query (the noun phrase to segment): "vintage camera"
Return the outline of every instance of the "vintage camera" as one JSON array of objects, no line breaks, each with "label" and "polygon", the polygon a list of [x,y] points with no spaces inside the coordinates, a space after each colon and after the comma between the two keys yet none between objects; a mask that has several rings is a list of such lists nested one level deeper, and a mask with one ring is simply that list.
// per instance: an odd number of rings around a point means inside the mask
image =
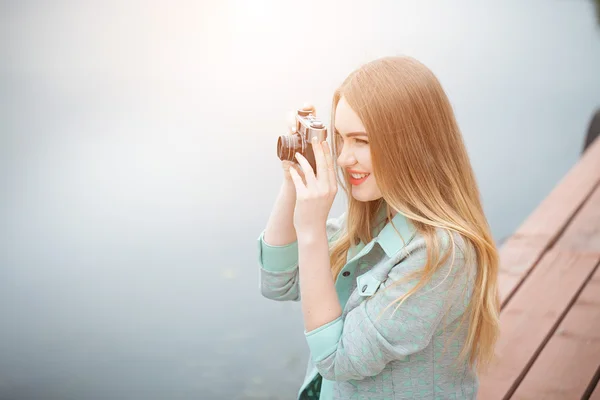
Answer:
[{"label": "vintage camera", "polygon": [[323,122],[320,120],[309,111],[298,109],[295,117],[296,121],[295,133],[288,135],[280,135],[277,141],[277,155],[282,161],[287,160],[296,162],[295,153],[298,152],[306,158],[316,173],[316,163],[314,153],[312,146],[312,139],[315,135],[319,142],[327,140],[327,130]]}]

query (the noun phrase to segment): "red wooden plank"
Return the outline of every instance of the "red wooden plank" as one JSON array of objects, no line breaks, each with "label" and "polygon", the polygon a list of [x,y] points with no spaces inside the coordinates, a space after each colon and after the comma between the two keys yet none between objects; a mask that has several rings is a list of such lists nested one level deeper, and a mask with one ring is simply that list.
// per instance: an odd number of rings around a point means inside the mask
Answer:
[{"label": "red wooden plank", "polygon": [[593,254],[580,254],[551,250],[545,254],[541,261],[504,309],[500,314],[501,333],[496,349],[497,359],[488,372],[480,378],[479,399],[502,399],[513,390],[520,380],[523,373],[534,360],[540,348],[551,335],[565,313],[572,303],[575,296],[581,289],[600,260],[600,256]]},{"label": "red wooden plank", "polygon": [[590,397],[589,400],[600,400],[600,382],[599,382]]},{"label": "red wooden plank", "polygon": [[[517,388],[520,382],[575,300],[580,291],[587,283],[600,259],[600,252],[594,251],[596,241],[600,236],[600,217],[597,212],[600,207],[600,188],[591,195],[586,198],[586,202],[571,220],[568,229],[563,230],[562,235],[551,250],[547,251],[501,312],[501,333],[496,350],[498,357],[495,363],[487,374],[481,378],[480,399],[501,399],[510,394]],[[539,251],[541,245],[538,238],[521,237],[522,253],[515,252],[511,255],[513,264],[512,274],[517,275],[525,270],[533,258],[527,252]],[[579,246],[577,241],[585,237],[586,246]],[[525,260],[520,267],[521,260]]]},{"label": "red wooden plank", "polygon": [[516,235],[535,237],[539,236],[549,239],[556,238],[562,229],[586,199],[600,181],[600,140],[597,139],[588,149],[577,163],[570,170],[545,199],[517,230]]},{"label": "red wooden plank", "polygon": [[534,238],[511,236],[505,243],[499,251],[500,255],[500,264],[498,281],[500,298],[503,308],[515,289],[532,268],[539,260],[547,249],[548,245],[547,241]]},{"label": "red wooden plank", "polygon": [[600,182],[600,139],[596,139],[577,164],[570,170],[549,195],[504,244],[500,249],[499,290],[503,308],[514,292],[534,267],[544,253],[556,240],[562,233],[564,229]]},{"label": "red wooden plank", "polygon": [[521,383],[511,399],[527,400],[541,399],[554,400],[582,398],[594,377],[600,363],[600,268],[596,268],[595,274],[587,284],[574,304]]},{"label": "red wooden plank", "polygon": [[565,231],[555,245],[555,248],[566,249],[573,251],[600,254],[600,185],[599,185],[570,225]]}]

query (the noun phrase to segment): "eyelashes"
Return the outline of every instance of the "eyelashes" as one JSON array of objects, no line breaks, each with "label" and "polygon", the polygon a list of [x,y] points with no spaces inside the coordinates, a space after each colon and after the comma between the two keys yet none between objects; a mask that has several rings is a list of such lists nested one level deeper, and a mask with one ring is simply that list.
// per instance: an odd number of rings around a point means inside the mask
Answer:
[{"label": "eyelashes", "polygon": [[[370,143],[366,140],[357,138],[352,138],[348,140],[352,140],[359,145],[367,145]],[[336,133],[335,136],[336,143],[339,147],[340,146],[343,144],[344,140],[342,136],[338,133]]]}]

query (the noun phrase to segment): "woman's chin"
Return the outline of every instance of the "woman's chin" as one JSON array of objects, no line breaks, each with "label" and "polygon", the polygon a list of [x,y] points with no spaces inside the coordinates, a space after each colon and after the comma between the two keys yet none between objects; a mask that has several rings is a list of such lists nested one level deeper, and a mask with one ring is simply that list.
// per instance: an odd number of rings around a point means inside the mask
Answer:
[{"label": "woman's chin", "polygon": [[365,191],[366,187],[362,188],[359,186],[353,186],[351,190],[352,196],[355,200],[363,202],[367,202],[377,200],[383,196],[377,191],[370,190],[366,190]]}]

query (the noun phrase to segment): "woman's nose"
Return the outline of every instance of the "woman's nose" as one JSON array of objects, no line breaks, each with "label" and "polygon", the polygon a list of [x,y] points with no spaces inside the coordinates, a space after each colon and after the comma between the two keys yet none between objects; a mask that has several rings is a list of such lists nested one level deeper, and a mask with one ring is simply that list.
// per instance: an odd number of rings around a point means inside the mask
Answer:
[{"label": "woman's nose", "polygon": [[346,149],[342,147],[342,150],[337,160],[338,165],[342,166],[343,167],[347,167],[352,165],[356,163],[356,161],[354,155]]}]

